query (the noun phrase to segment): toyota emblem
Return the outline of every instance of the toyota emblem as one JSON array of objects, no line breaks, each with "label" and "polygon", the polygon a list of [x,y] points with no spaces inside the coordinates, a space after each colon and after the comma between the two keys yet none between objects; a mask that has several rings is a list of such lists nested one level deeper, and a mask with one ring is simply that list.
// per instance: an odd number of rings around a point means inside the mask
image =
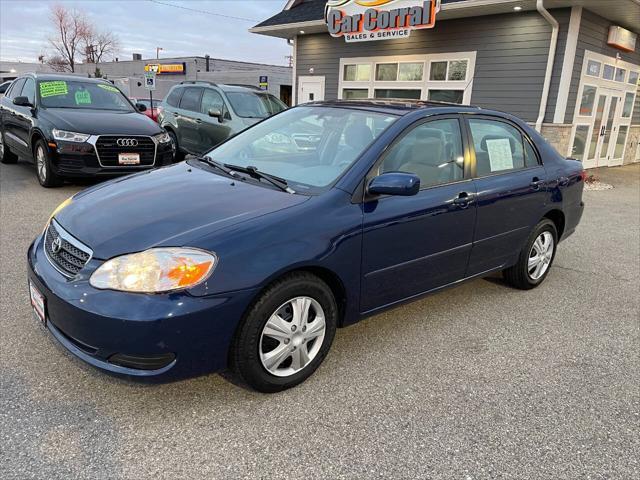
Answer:
[{"label": "toyota emblem", "polygon": [[121,138],[117,140],[117,145],[121,147],[134,147],[138,145],[138,140],[133,138]]},{"label": "toyota emblem", "polygon": [[57,254],[62,248],[62,241],[59,236],[58,238],[57,238],[53,241],[51,246],[52,252]]}]

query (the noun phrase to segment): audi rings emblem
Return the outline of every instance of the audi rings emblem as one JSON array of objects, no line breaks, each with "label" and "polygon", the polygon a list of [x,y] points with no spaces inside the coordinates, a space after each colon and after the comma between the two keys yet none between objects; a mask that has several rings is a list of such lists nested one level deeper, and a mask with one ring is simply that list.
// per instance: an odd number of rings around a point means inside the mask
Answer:
[{"label": "audi rings emblem", "polygon": [[51,248],[53,253],[59,253],[62,248],[62,241],[58,236],[52,243]]},{"label": "audi rings emblem", "polygon": [[138,140],[133,138],[121,138],[117,140],[117,145],[121,147],[133,147],[138,146]]}]

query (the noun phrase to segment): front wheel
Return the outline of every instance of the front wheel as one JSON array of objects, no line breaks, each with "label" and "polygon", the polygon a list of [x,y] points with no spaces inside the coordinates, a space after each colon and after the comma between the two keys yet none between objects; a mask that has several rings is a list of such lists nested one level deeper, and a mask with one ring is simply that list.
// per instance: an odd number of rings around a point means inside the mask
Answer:
[{"label": "front wheel", "polygon": [[176,134],[172,131],[168,129],[168,134],[170,138],[173,151],[173,160],[174,162],[178,162],[183,161],[185,157],[184,153],[180,151]]},{"label": "front wheel", "polygon": [[237,331],[230,350],[230,365],[233,372],[242,382],[259,391],[269,393],[281,391],[292,387],[302,382],[312,375],[322,362],[330,349],[336,329],[338,315],[336,302],[330,289],[323,281],[311,274],[302,272],[291,275],[275,283],[265,291],[251,308]]},{"label": "front wheel", "polygon": [[43,139],[41,139],[36,142],[34,153],[36,166],[36,170],[39,183],[44,187],[48,188],[60,186],[63,182],[61,178],[53,171],[50,153]]},{"label": "front wheel", "polygon": [[513,286],[520,289],[526,290],[534,288],[541,284],[548,274],[554,259],[558,241],[558,237],[557,230],[554,223],[548,219],[544,219],[534,228],[525,246],[520,253],[518,261],[514,266],[503,271],[505,280]]}]

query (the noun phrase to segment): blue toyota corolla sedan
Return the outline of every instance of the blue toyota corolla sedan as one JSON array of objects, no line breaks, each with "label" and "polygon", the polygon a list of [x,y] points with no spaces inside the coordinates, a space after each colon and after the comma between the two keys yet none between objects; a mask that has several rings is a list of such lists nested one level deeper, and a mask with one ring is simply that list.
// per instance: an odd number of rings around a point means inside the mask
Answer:
[{"label": "blue toyota corolla sedan", "polygon": [[423,102],[340,101],[306,104],[273,116],[218,146],[203,157],[101,184],[73,196],[58,207],[28,252],[30,301],[38,318],[68,351],[96,367],[124,375],[173,378],[228,369],[242,382],[262,392],[277,392],[302,382],[316,370],[328,353],[337,328],[432,292],[498,271],[517,289],[531,289],[541,284],[549,273],[559,242],[574,232],[582,216],[584,173],[580,162],[563,158],[534,129],[511,115],[476,108]]}]

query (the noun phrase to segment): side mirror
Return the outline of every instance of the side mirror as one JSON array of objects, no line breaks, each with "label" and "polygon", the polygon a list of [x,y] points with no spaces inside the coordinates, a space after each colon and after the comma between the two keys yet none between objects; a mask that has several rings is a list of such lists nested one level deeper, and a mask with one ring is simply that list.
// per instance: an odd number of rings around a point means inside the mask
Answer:
[{"label": "side mirror", "polygon": [[223,123],[223,114],[220,109],[214,108],[208,110],[208,116],[217,118],[219,123]]},{"label": "side mirror", "polygon": [[367,193],[374,195],[414,196],[420,191],[420,180],[417,175],[403,172],[391,172],[384,173],[372,179],[367,188]]},{"label": "side mirror", "polygon": [[146,105],[145,105],[141,103],[136,103],[135,105],[139,112],[145,112],[147,109]]},{"label": "side mirror", "polygon": [[23,96],[18,96],[13,99],[13,104],[18,106],[33,107],[32,103],[31,103],[27,97]]}]

